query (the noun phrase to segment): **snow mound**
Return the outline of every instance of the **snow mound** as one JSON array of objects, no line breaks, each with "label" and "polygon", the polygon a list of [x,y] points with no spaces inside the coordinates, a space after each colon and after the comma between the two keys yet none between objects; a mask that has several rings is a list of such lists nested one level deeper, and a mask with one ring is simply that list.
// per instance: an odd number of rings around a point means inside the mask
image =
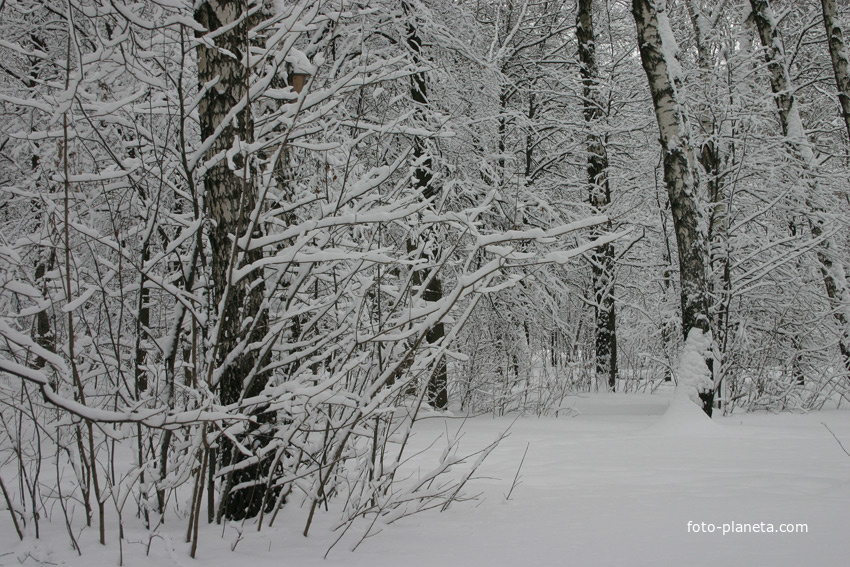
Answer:
[{"label": "snow mound", "polygon": [[656,423],[644,431],[648,434],[670,436],[695,437],[715,436],[720,433],[720,429],[705,413],[700,406],[696,405],[684,391],[677,389],[667,410]]}]

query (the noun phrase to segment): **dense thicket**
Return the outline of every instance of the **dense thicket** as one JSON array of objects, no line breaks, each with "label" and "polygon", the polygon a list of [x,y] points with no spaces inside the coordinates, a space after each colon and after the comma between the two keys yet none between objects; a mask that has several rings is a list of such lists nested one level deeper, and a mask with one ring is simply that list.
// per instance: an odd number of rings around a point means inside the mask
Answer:
[{"label": "dense thicket", "polygon": [[848,253],[848,84],[843,34],[850,12],[833,1],[664,0],[361,1],[7,0],[0,2],[0,409],[0,473],[5,503],[22,535],[38,536],[39,521],[67,522],[71,542],[81,523],[98,525],[104,542],[109,518],[139,517],[152,532],[186,501],[193,554],[200,522],[252,519],[269,525],[289,502],[304,503],[305,531],[336,496],[343,524],[367,515],[386,521],[457,499],[463,484],[442,482],[439,474],[465,459],[448,449],[434,470],[400,483],[395,475],[414,421],[427,410],[557,413],[566,395],[592,390],[651,391],[666,380],[678,381],[678,353],[692,328],[711,340],[705,354],[712,379],[698,386],[706,410],[817,408],[846,398],[850,368],[850,293],[843,265]]}]

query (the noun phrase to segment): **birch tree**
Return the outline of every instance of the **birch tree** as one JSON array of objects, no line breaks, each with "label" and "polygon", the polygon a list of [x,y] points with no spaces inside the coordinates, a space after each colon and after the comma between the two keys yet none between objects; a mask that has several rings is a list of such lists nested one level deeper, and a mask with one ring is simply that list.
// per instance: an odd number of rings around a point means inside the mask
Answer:
[{"label": "birch tree", "polygon": [[[707,274],[708,253],[699,188],[697,165],[691,139],[689,120],[684,106],[683,77],[677,54],[678,49],[664,8],[652,0],[633,0],[632,9],[637,31],[638,45],[644,70],[647,76],[658,125],[664,165],[664,179],[671,207],[678,251],[682,326],[685,339],[693,332],[711,335]],[[710,417],[713,407],[714,390],[712,385],[697,385],[704,410]]]},{"label": "birch tree", "polygon": [[[205,157],[207,170],[204,178],[205,200],[212,223],[210,242],[212,253],[212,300],[217,312],[213,335],[217,375],[213,381],[219,391],[222,403],[227,405],[237,403],[244,397],[254,397],[263,390],[265,383],[257,348],[245,348],[244,343],[257,344],[267,333],[268,319],[263,305],[264,283],[262,276],[237,280],[235,274],[239,269],[261,259],[261,249],[246,250],[245,241],[258,234],[254,215],[257,203],[257,192],[251,157],[246,149],[254,142],[254,126],[249,95],[249,14],[259,9],[259,5],[241,0],[207,0],[195,9],[195,18],[210,37],[198,44],[198,81],[204,87],[198,110],[202,143],[208,147]],[[237,488],[226,492],[225,510],[228,517],[236,520],[257,515],[263,494],[254,487],[260,476],[255,466],[240,469],[228,477],[228,484]],[[234,467],[244,456],[230,441],[224,441],[220,455],[222,466]],[[249,332],[243,330],[247,321]]]},{"label": "birch tree", "polygon": [[839,20],[836,0],[821,0],[823,20],[827,36],[827,42],[838,92],[838,96],[842,117],[850,140],[850,63],[844,37],[844,31]]},{"label": "birch tree", "polygon": [[752,17],[764,50],[764,56],[770,75],[770,83],[781,129],[793,154],[802,163],[804,187],[802,199],[806,209],[809,228],[813,237],[818,240],[816,255],[827,296],[832,308],[832,314],[838,326],[839,337],[838,344],[846,371],[850,373],[850,320],[846,312],[850,303],[850,292],[840,249],[833,237],[834,230],[828,210],[828,202],[817,182],[819,163],[803,122],[795,94],[795,87],[791,80],[783,44],[779,35],[775,17],[768,0],[751,0]]}]

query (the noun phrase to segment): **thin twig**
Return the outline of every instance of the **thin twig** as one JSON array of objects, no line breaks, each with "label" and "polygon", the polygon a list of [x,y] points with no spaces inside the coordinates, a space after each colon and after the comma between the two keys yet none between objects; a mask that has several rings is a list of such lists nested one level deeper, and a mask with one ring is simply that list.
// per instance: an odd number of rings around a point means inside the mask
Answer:
[{"label": "thin twig", "polygon": [[2,489],[3,495],[5,499],[12,518],[15,529],[20,540],[23,541],[24,537],[19,525],[16,515],[15,516],[16,511],[14,507],[13,503],[6,489],[5,485],[3,481],[2,476],[0,476],[0,489]]},{"label": "thin twig", "polygon": [[850,457],[850,453],[844,446],[837,436],[835,434],[828,426],[825,422],[821,422],[821,423],[830,433],[836,441],[844,453],[849,457]]},{"label": "thin twig", "polygon": [[506,500],[509,500],[513,490],[518,484],[519,475],[528,451],[530,446],[530,442],[528,442],[526,447],[522,458],[510,488],[506,496],[505,495]]}]

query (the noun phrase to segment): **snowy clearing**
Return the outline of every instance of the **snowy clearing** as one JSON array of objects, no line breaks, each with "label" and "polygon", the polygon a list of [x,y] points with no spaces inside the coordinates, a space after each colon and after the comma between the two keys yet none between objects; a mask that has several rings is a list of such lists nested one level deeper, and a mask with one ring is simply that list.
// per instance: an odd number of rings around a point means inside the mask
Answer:
[{"label": "snowy clearing", "polygon": [[[338,535],[330,531],[338,517],[333,512],[321,514],[307,539],[300,535],[306,511],[291,504],[273,528],[257,532],[255,523],[245,523],[235,552],[229,550],[239,537],[236,527],[203,526],[197,562],[190,559],[184,538],[186,523],[170,521],[151,544],[150,557],[145,557],[147,534],[130,520],[123,553],[125,565],[231,565],[364,566],[429,565],[657,565],[796,566],[804,563],[821,567],[846,565],[850,552],[846,529],[850,516],[850,460],[824,425],[850,446],[850,412],[841,410],[806,414],[741,414],[707,420],[698,408],[669,395],[613,395],[570,397],[560,418],[428,418],[420,423],[414,438],[415,450],[442,436],[433,446],[406,465],[407,471],[428,470],[445,446],[445,434],[462,429],[461,452],[478,450],[510,426],[510,436],[498,446],[465,489],[468,496],[478,494],[477,501],[455,502],[445,513],[433,510],[399,520],[351,552],[367,524],[356,524],[323,561],[322,556]],[[0,564],[48,563],[79,566],[118,565],[117,528],[109,535],[107,548],[96,544],[96,529],[87,529],[79,536],[84,552],[80,558],[70,548],[61,522],[43,526],[42,540],[18,543],[6,511],[0,519]],[[724,523],[755,525],[806,524],[808,533],[721,533]],[[716,525],[715,533],[688,533],[688,521]],[[527,445],[529,449],[510,499],[506,499]],[[460,466],[450,474],[461,475],[467,467]]]}]

